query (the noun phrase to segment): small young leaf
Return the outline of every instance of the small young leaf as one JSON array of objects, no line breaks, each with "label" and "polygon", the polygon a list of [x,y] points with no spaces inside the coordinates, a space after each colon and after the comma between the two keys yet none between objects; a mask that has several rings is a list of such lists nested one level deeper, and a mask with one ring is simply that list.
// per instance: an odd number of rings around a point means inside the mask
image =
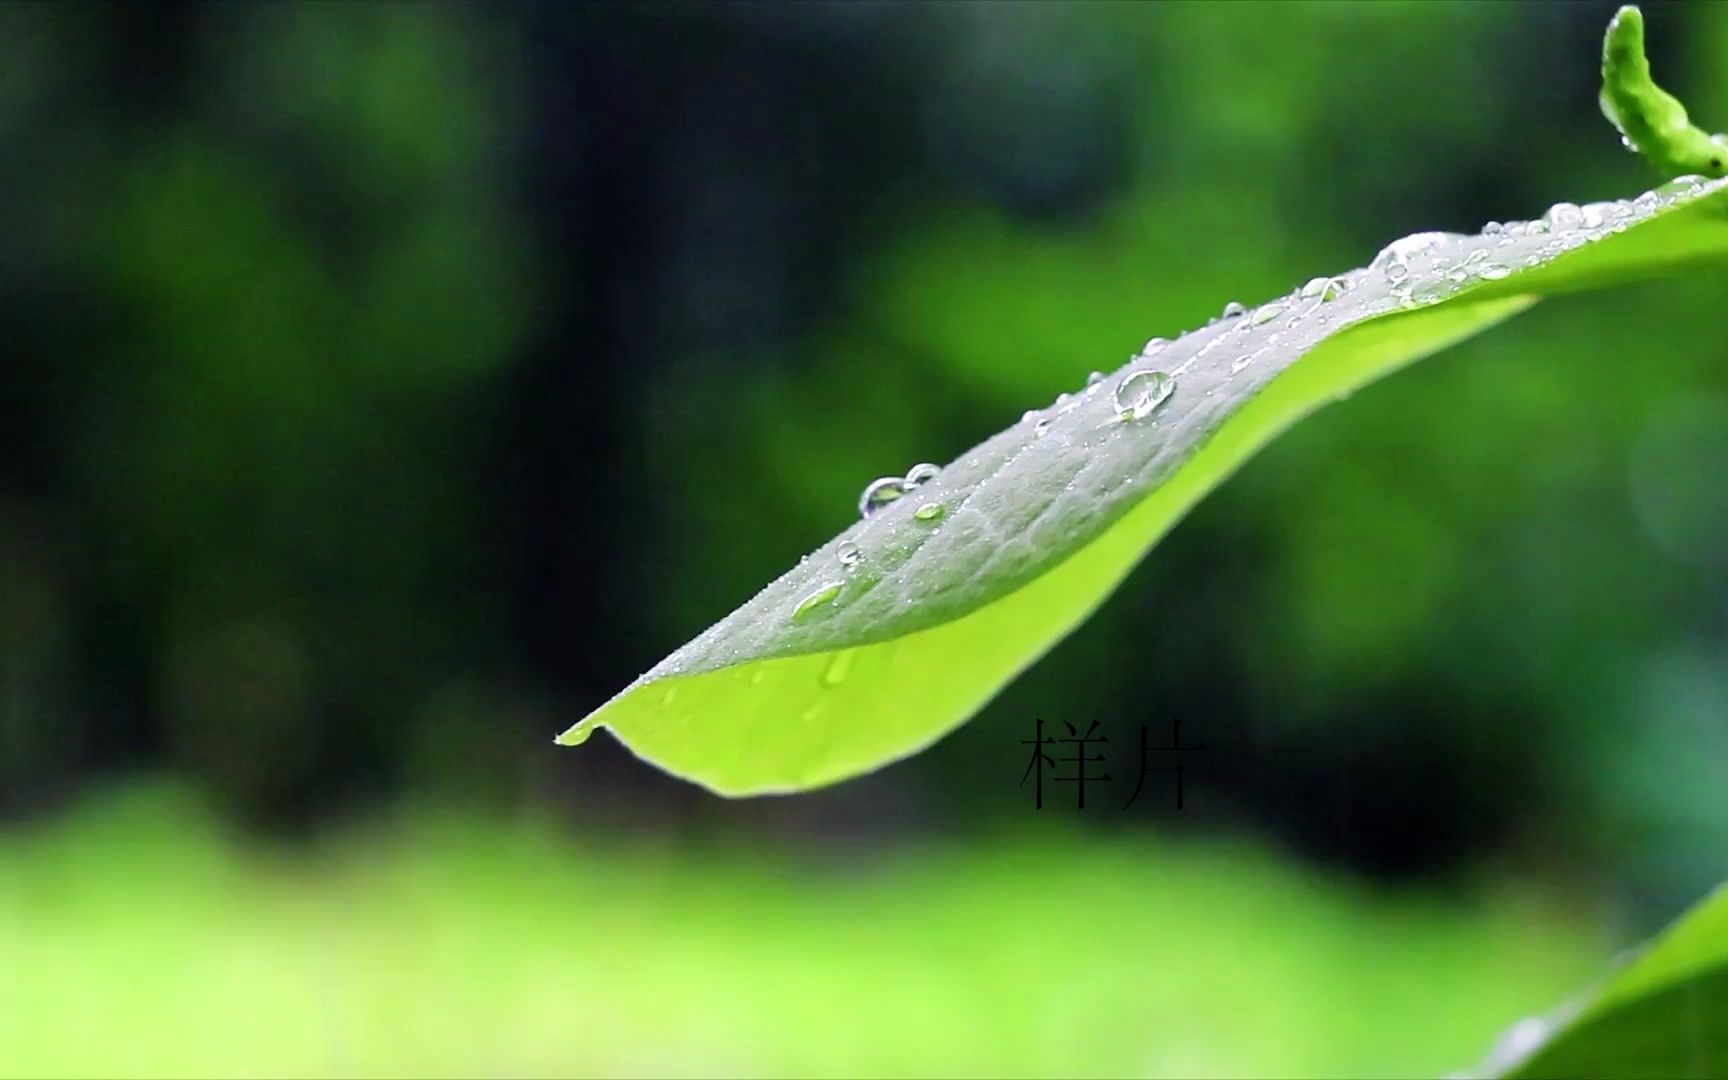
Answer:
[{"label": "small young leaf", "polygon": [[1655,84],[1645,52],[1643,16],[1637,6],[1624,6],[1617,12],[1606,33],[1603,47],[1601,104],[1604,114],[1622,133],[1628,146],[1641,153],[1665,178],[1688,173],[1720,178],[1728,169],[1728,136],[1711,134],[1692,124],[1682,103]]},{"label": "small young leaf", "polygon": [[1692,262],[1728,260],[1728,201],[1723,184],[1686,177],[1630,202],[1554,206],[1544,218],[1471,236],[1424,232],[1389,245],[1368,268],[1311,283],[1249,312],[1234,304],[1227,317],[1136,357],[1109,377],[1067,394],[971,450],[905,497],[887,501],[559,737],[573,745],[604,725],[644,759],[725,795],[799,791],[857,775],[919,750],[967,719],[1022,670],[1087,617],[1183,513],[1276,434],[1310,412],[1393,370],[1524,309],[1543,296],[1674,272]]}]

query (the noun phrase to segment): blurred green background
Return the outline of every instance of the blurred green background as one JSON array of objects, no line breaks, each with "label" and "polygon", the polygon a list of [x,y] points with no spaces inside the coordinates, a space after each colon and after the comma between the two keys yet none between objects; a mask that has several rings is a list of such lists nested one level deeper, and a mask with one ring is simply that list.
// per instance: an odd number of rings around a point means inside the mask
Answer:
[{"label": "blurred green background", "polygon": [[[1105,609],[960,732],[922,756],[814,795],[729,803],[654,773],[607,739],[559,751],[550,738],[847,523],[865,481],[956,454],[1144,343],[1368,259],[1391,238],[1639,192],[1652,182],[1596,109],[1598,43],[1611,3],[1370,3],[8,4],[0,7],[0,1075],[717,1074],[1430,1075],[1471,1064],[1518,1015],[1551,1006],[1728,871],[1728,350],[1720,328],[1728,275],[1556,303],[1320,414],[1277,443],[1183,523]],[[1155,790],[1124,811],[1133,764],[1083,814],[1017,787],[1035,717],[1113,733],[1177,719],[1210,749],[1189,759],[1184,810]],[[1728,5],[1645,5],[1658,75],[1708,127],[1728,126]]]}]

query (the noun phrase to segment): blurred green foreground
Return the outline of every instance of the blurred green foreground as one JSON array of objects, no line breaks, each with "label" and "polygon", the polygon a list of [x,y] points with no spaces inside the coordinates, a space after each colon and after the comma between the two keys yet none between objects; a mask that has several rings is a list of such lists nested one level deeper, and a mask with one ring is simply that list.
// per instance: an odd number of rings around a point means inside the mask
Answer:
[{"label": "blurred green foreground", "polygon": [[1568,996],[1604,959],[1581,914],[1503,885],[1467,898],[1367,893],[1237,844],[1121,842],[1056,833],[969,846],[902,849],[877,866],[725,850],[603,850],[571,843],[543,824],[415,814],[289,857],[231,843],[212,817],[176,789],[137,788],[0,843],[0,1073],[13,1076],[574,1075],[1432,1075],[1474,1063],[1509,1021]]}]

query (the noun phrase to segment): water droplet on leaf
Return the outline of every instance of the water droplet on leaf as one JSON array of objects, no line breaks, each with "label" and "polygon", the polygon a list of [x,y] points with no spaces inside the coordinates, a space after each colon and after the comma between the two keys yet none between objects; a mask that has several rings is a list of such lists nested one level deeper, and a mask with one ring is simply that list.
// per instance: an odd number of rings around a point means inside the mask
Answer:
[{"label": "water droplet on leaf", "polygon": [[941,467],[932,463],[925,462],[916,464],[909,469],[904,479],[904,491],[911,491],[936,478],[941,473]]},{"label": "water droplet on leaf", "polygon": [[1427,231],[1408,235],[1390,243],[1377,254],[1373,264],[1383,264],[1389,262],[1407,262],[1412,256],[1429,251],[1451,238],[1453,234],[1437,231]]},{"label": "water droplet on leaf", "polygon": [[1149,414],[1170,397],[1175,388],[1175,380],[1165,372],[1142,369],[1127,373],[1118,384],[1114,394],[1114,402],[1119,414],[1126,420],[1138,420]]},{"label": "water droplet on leaf", "polygon": [[905,481],[898,477],[883,477],[871,482],[864,490],[860,498],[859,507],[861,516],[867,517],[902,497],[906,493]]},{"label": "water droplet on leaf", "polygon": [[1330,277],[1317,277],[1312,279],[1303,286],[1299,295],[1306,299],[1317,299],[1323,303],[1332,301],[1349,287],[1343,279]]},{"label": "water droplet on leaf", "polygon": [[838,597],[844,587],[842,582],[829,582],[819,587],[799,601],[792,613],[793,621],[803,621],[824,610]]},{"label": "water droplet on leaf", "polygon": [[1550,231],[1558,233],[1574,230],[1583,225],[1583,213],[1577,205],[1569,202],[1559,202],[1550,207],[1544,217]]},{"label": "water droplet on leaf", "polygon": [[1285,304],[1281,301],[1272,301],[1256,309],[1251,320],[1251,325],[1258,326],[1263,325],[1280,315],[1285,310]]}]

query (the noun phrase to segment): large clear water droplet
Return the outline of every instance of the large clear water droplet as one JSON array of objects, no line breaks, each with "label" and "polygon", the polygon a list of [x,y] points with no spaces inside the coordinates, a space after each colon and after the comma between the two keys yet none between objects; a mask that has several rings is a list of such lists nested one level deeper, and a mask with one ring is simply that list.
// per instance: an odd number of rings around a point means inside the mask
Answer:
[{"label": "large clear water droplet", "polygon": [[841,592],[844,586],[842,582],[829,582],[820,586],[800,600],[793,610],[792,617],[794,621],[804,621],[828,609]]},{"label": "large clear water droplet", "polygon": [[925,462],[916,464],[909,469],[904,479],[904,490],[911,491],[935,479],[941,473],[941,467],[932,463]]},{"label": "large clear water droplet", "polygon": [[1307,282],[1299,292],[1300,298],[1318,300],[1323,303],[1332,301],[1348,289],[1348,285],[1343,279],[1334,277],[1316,277]]},{"label": "large clear water droplet", "polygon": [[1551,232],[1558,233],[1566,232],[1579,228],[1583,225],[1583,214],[1581,208],[1571,202],[1559,202],[1550,207],[1543,219],[1547,224]]},{"label": "large clear water droplet", "polygon": [[1222,310],[1220,318],[1227,320],[1239,317],[1245,314],[1247,309],[1243,304],[1237,301],[1228,301]]},{"label": "large clear water droplet", "polygon": [[899,477],[883,477],[871,482],[864,490],[859,500],[859,510],[861,515],[866,517],[878,511],[904,496],[906,489],[904,480]]},{"label": "large clear water droplet", "polygon": [[1175,379],[1163,371],[1141,369],[1127,373],[1117,385],[1114,395],[1114,402],[1119,414],[1126,420],[1138,420],[1149,414],[1169,398],[1175,389]]},{"label": "large clear water droplet", "polygon": [[933,502],[921,506],[914,512],[913,516],[917,521],[928,522],[940,519],[945,514],[945,507],[940,502]]},{"label": "large clear water droplet", "polygon": [[1383,267],[1389,263],[1407,263],[1413,256],[1429,251],[1451,238],[1453,234],[1436,231],[1429,231],[1407,235],[1390,243],[1377,254],[1371,265]]}]

